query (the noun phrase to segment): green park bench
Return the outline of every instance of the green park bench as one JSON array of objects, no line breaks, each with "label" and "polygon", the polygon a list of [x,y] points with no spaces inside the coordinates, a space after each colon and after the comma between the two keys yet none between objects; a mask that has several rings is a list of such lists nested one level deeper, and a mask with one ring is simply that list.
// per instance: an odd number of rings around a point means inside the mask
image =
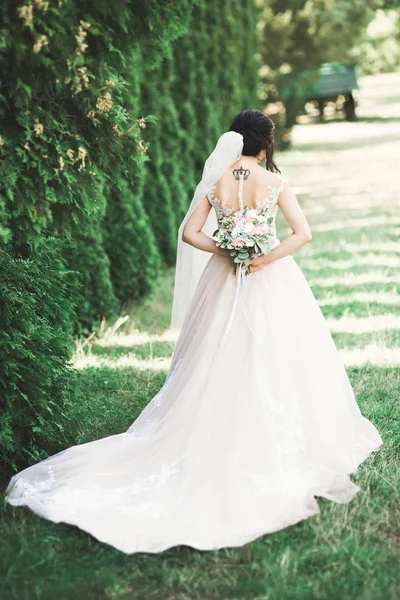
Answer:
[{"label": "green park bench", "polygon": [[355,64],[324,63],[317,69],[303,71],[287,82],[282,91],[282,96],[283,100],[293,97],[304,100],[304,104],[310,101],[316,101],[322,115],[323,107],[326,102],[331,101],[336,103],[339,96],[345,96],[344,109],[347,121],[356,121],[355,104],[353,93],[354,89],[359,89]]}]

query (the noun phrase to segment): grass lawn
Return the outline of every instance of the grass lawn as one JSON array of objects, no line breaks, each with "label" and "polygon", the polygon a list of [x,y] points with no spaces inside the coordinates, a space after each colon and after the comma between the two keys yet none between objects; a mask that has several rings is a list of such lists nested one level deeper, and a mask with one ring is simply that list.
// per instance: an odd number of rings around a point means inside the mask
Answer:
[{"label": "grass lawn", "polygon": [[[377,426],[385,442],[381,450],[362,465],[353,479],[362,489],[349,505],[338,505],[320,499],[321,514],[275,534],[265,536],[242,548],[203,552],[182,546],[157,555],[140,554],[124,555],[74,527],[48,522],[21,508],[5,507],[0,516],[0,600],[87,600],[104,599],[155,600],[214,600],[398,600],[400,596],[399,556],[400,544],[400,463],[399,459],[400,417],[399,403],[400,387],[400,176],[397,168],[400,151],[400,102],[394,102],[400,83],[400,73],[361,79],[359,121],[352,123],[337,121],[295,127],[293,150],[277,157],[279,166],[297,192],[313,231],[313,241],[296,256],[321,306],[346,365],[363,414]],[[124,431],[163,383],[175,340],[168,330],[174,272],[166,270],[155,293],[146,300],[128,308],[129,320],[118,332],[103,336],[92,348],[90,355],[76,357],[83,394],[76,407],[76,444]],[[280,220],[280,237],[286,234],[286,225]]]}]

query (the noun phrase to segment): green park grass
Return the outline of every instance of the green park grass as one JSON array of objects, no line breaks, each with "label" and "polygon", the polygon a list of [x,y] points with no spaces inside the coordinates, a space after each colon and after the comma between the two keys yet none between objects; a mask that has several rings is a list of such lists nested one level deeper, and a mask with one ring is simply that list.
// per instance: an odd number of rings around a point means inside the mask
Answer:
[{"label": "green park grass", "polygon": [[[393,101],[400,83],[399,73],[362,79],[357,122],[349,123],[335,119],[324,124],[303,124],[295,127],[293,150],[277,156],[279,166],[294,188],[313,230],[313,240],[295,256],[310,284],[328,322],[347,369],[363,414],[377,426],[385,445],[362,465],[353,479],[362,489],[348,506],[320,500],[320,514],[280,532],[265,536],[241,548],[202,552],[181,545],[157,555],[143,554],[127,555],[99,542],[81,530],[67,525],[50,523],[21,508],[4,507],[0,519],[1,600],[95,600],[100,599],[153,600],[397,600],[400,596],[399,556],[400,546],[400,406],[400,178],[397,167],[400,150],[400,103]],[[163,384],[175,341],[168,329],[173,286],[173,271],[167,268],[152,296],[127,308],[128,321],[117,331],[101,335],[88,352],[88,345],[78,351],[75,359],[82,392],[74,407],[75,441],[80,443],[124,431]],[[279,229],[282,238],[287,228],[280,218]]]}]

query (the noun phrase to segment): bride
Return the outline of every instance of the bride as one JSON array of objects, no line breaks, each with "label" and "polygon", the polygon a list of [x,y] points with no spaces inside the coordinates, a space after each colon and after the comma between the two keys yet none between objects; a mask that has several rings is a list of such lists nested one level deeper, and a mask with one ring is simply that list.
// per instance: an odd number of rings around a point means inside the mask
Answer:
[{"label": "bride", "polygon": [[[256,538],[294,524],[319,512],[317,497],[347,504],[359,490],[349,477],[365,459],[383,443],[378,431],[360,412],[348,378],[321,311],[306,280],[291,255],[311,240],[310,228],[293,191],[273,161],[273,121],[257,110],[246,110],[237,114],[205,163],[203,175],[179,230],[177,262],[171,326],[180,330],[166,382],[126,432],[65,449],[13,476],[7,488],[7,501],[14,506],[25,505],[45,519],[72,524],[126,553],[143,552],[155,553],[180,544],[203,550],[240,546]],[[274,246],[270,253],[252,259],[248,275],[212,237],[214,230],[245,205],[266,224]],[[293,232],[281,242],[276,238],[275,221],[278,207]],[[267,170],[257,163],[265,160]]]}]

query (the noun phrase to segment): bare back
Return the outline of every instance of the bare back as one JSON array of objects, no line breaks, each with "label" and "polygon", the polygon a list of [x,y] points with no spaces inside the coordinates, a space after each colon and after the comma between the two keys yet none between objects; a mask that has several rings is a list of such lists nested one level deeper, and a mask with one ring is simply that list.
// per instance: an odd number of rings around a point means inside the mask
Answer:
[{"label": "bare back", "polygon": [[[243,204],[255,209],[265,200],[269,192],[269,186],[276,186],[278,182],[277,175],[257,165],[255,165],[250,168],[250,173],[243,188]],[[214,194],[226,207],[234,210],[238,210],[238,183],[233,174],[233,170],[241,167],[241,161],[239,160],[230,167],[226,172],[218,181],[215,186]]]}]

